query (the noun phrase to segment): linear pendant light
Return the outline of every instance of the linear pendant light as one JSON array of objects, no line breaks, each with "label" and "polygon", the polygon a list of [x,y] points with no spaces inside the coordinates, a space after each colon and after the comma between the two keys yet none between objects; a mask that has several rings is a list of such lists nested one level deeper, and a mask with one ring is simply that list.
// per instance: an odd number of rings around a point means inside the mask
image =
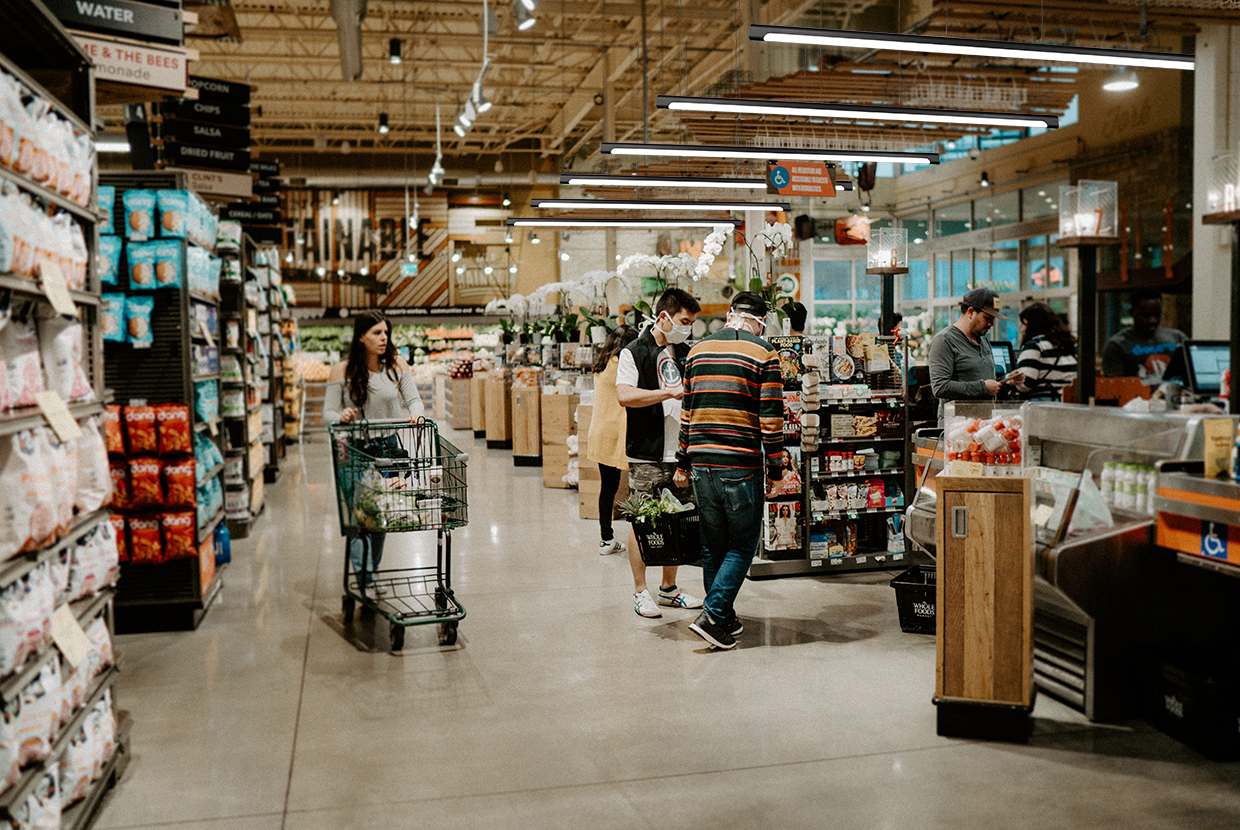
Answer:
[{"label": "linear pendant light", "polygon": [[729,211],[791,210],[791,204],[784,202],[724,202],[681,200],[620,200],[598,199],[531,199],[531,207],[546,209],[550,208],[571,210],[592,209],[631,210],[676,210],[697,211],[706,210]]},{"label": "linear pendant light", "polygon": [[797,27],[750,25],[749,40],[862,49],[884,49],[925,53],[1005,58],[1027,60],[1193,70],[1195,65],[1194,55],[1178,53],[1162,53],[1120,49],[1107,49],[1020,42],[905,34]]},{"label": "linear pendant light", "polygon": [[547,217],[543,218],[510,218],[505,221],[508,226],[525,227],[567,228],[711,228],[721,225],[730,225],[737,228],[743,223],[737,220],[713,220],[690,218],[649,219],[633,218],[579,219],[569,217]]},{"label": "linear pendant light", "polygon": [[985,112],[962,110],[851,105],[843,104],[721,98],[705,98],[659,95],[656,106],[661,109],[703,112],[803,116],[807,117],[957,124],[970,124],[1014,128],[1057,128],[1059,122],[1057,116],[1022,113]]},{"label": "linear pendant light", "polygon": [[744,179],[661,176],[641,176],[590,174],[561,174],[560,181],[561,185],[616,187],[658,187],[681,188],[743,189],[747,190],[766,189],[767,181],[761,177]]},{"label": "linear pendant light", "polygon": [[[643,176],[576,174],[562,174],[559,182],[563,185],[591,187],[647,187],[692,188],[743,189],[751,190],[767,188],[767,181],[761,178],[743,179]],[[850,191],[854,188],[851,180],[836,182],[836,191]]]},{"label": "linear pendant light", "polygon": [[920,152],[852,151],[847,150],[709,145],[688,145],[603,142],[600,152],[604,154],[643,156],[664,156],[732,159],[832,161],[916,163],[929,164],[939,164],[938,153]]}]

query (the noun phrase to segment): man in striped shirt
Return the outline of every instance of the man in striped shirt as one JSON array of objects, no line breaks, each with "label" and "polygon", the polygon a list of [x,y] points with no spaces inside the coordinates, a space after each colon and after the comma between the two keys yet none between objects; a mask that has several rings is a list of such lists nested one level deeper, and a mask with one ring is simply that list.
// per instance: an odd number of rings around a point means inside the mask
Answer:
[{"label": "man in striped shirt", "polygon": [[686,361],[675,485],[686,486],[691,480],[700,517],[704,582],[707,593],[704,610],[689,628],[716,648],[731,649],[743,629],[735,614],[734,602],[758,546],[765,494],[774,494],[782,474],[783,444],[783,391],[778,354],[762,337],[768,307],[761,296],[745,291],[734,297],[725,328],[700,342],[691,350]]}]

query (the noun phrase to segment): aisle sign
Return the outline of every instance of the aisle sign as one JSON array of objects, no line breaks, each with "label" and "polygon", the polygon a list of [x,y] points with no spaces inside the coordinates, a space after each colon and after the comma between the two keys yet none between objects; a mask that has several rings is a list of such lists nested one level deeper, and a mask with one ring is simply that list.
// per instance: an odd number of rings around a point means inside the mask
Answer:
[{"label": "aisle sign", "polygon": [[181,142],[185,142],[236,149],[249,147],[251,142],[250,132],[248,128],[217,124],[208,124],[184,121],[174,118],[165,118],[162,127],[163,138]]},{"label": "aisle sign", "polygon": [[74,33],[74,38],[95,64],[95,77],[97,81],[109,81],[168,90],[182,93],[186,88],[187,61],[184,49],[157,48]]},{"label": "aisle sign", "polygon": [[205,147],[189,144],[171,143],[164,146],[164,159],[172,164],[228,170],[243,171],[248,169],[250,160],[249,151],[243,150]]},{"label": "aisle sign", "polygon": [[199,100],[220,103],[227,103],[242,106],[248,106],[250,102],[251,88],[246,84],[219,79],[208,78],[199,76],[190,76],[188,85],[199,91]]},{"label": "aisle sign", "polygon": [[402,278],[415,277],[418,275],[418,262],[400,262],[400,275]]},{"label": "aisle sign", "polygon": [[202,194],[206,194],[249,198],[252,194],[253,180],[248,173],[202,170],[186,168],[164,168],[168,171],[183,173],[186,177],[186,188]]},{"label": "aisle sign", "polygon": [[768,161],[767,194],[789,196],[834,197],[836,193],[834,179],[834,165],[829,162],[795,161]]},{"label": "aisle sign", "polygon": [[275,224],[279,222],[281,217],[281,211],[264,208],[252,207],[242,203],[222,205],[220,209],[220,218],[235,220],[245,223],[268,224]]},{"label": "aisle sign", "polygon": [[166,99],[161,105],[162,114],[189,121],[245,127],[250,126],[251,114],[249,107],[239,105],[198,100],[194,101],[186,99]]},{"label": "aisle sign", "polygon": [[181,9],[177,8],[161,7],[128,0],[46,0],[45,4],[55,17],[70,28],[109,33],[141,41],[158,41],[180,46],[184,43],[184,29]]}]

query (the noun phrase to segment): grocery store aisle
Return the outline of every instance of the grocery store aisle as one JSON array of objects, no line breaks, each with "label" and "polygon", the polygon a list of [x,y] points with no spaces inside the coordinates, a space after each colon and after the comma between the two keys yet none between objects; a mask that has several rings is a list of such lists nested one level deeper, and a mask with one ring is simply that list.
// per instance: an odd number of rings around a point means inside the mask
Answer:
[{"label": "grocery store aisle", "polygon": [[[465,432],[452,438],[470,453],[470,526],[456,532],[455,588],[467,611],[457,648],[439,649],[433,628],[410,628],[402,655],[388,654],[386,624],[363,616],[347,629],[340,621],[342,553],[325,439],[293,449],[252,537],[235,543],[221,598],[196,632],[124,636],[116,644],[125,657],[117,704],[134,712],[133,763],[98,824],[99,828],[180,827],[195,830],[348,830],[352,828],[705,828],[1234,827],[1240,824],[1240,765],[1211,764],[1140,723],[1097,728],[1047,697],[1039,699],[1037,732],[1030,747],[947,740],[934,735],[934,638],[899,632],[888,572],[833,581],[808,578],[746,583],[737,607],[746,629],[736,652],[711,653],[687,629],[694,612],[667,610],[662,620],[635,617],[626,560],[596,554],[596,525],[576,519],[576,492],[543,489],[540,469],[513,469],[510,452],[489,451]],[[424,556],[427,545],[408,535],[389,543],[388,563]],[[681,584],[700,591],[700,572],[687,568]]]}]

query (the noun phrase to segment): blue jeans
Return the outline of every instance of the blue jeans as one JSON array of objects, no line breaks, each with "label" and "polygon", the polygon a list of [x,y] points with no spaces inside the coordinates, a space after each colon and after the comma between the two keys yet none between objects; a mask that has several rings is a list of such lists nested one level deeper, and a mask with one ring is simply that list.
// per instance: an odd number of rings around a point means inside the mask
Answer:
[{"label": "blue jeans", "polygon": [[693,487],[700,520],[704,582],[706,593],[704,606],[712,621],[724,623],[735,618],[733,604],[757,550],[760,534],[764,494],[763,469],[737,469],[694,466],[692,470]]},{"label": "blue jeans", "polygon": [[[372,572],[378,569],[382,557],[386,534],[378,533],[368,533],[362,530],[360,538],[351,538],[349,544],[349,554],[353,573],[358,577],[360,586],[370,585]],[[365,553],[369,546],[369,555]],[[370,545],[365,544],[368,539]]]}]

